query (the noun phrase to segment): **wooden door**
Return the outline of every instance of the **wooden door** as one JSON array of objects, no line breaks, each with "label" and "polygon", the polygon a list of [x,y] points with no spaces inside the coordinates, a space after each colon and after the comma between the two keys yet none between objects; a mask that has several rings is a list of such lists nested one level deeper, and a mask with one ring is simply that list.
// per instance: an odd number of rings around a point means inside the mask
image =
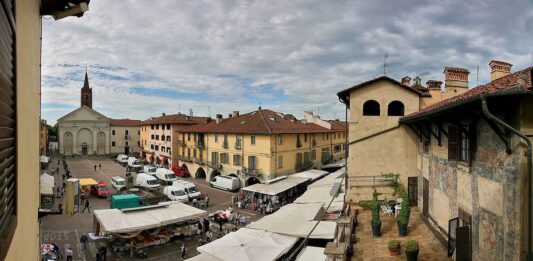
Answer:
[{"label": "wooden door", "polygon": [[411,207],[414,207],[418,205],[418,177],[408,177],[408,193],[409,203]]},{"label": "wooden door", "polygon": [[472,260],[471,253],[471,245],[470,226],[465,226],[461,227],[456,228],[456,242],[455,246],[456,256],[456,261],[470,261]]},{"label": "wooden door", "polygon": [[425,178],[424,177],[423,192],[423,216],[427,218],[429,215],[429,181]]}]

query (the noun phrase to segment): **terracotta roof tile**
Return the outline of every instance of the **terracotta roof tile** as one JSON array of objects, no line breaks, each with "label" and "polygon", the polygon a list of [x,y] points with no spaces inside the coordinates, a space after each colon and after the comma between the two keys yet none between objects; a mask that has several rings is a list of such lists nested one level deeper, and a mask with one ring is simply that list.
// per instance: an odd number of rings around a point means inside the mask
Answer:
[{"label": "terracotta roof tile", "polygon": [[490,82],[486,84],[475,87],[464,93],[434,104],[414,113],[407,115],[400,120],[404,121],[430,114],[444,107],[452,106],[459,103],[471,100],[479,99],[483,93],[489,94],[519,86],[526,89],[532,89],[532,74],[533,66],[508,75]]},{"label": "terracotta roof tile", "polygon": [[215,120],[214,120],[207,124],[200,124],[184,128],[183,131],[188,132],[219,133],[236,133],[259,134],[276,134],[299,133],[323,133],[335,131],[310,123],[305,123],[288,118],[284,114],[265,109],[261,109],[253,112],[240,115],[236,117],[224,118],[218,125]]},{"label": "terracotta roof tile", "polygon": [[141,125],[156,124],[189,124],[194,125],[192,124],[206,123],[210,121],[210,118],[206,117],[189,116],[184,114],[179,113],[177,114],[173,114],[156,117],[153,117],[144,121],[143,121]]},{"label": "terracotta roof tile", "polygon": [[111,119],[110,125],[113,126],[122,126],[131,127],[140,126],[141,122],[140,120],[136,120],[125,118],[127,119]]}]

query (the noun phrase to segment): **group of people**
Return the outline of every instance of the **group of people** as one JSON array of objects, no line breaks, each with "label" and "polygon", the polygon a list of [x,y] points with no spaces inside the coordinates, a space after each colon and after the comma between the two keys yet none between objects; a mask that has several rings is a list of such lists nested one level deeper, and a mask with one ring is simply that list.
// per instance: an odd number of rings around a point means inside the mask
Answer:
[{"label": "group of people", "polygon": [[192,201],[193,206],[197,208],[204,209],[209,207],[209,199],[210,201],[209,195],[207,195],[202,199],[200,199],[194,198]]},{"label": "group of people", "polygon": [[247,209],[259,212],[263,214],[270,214],[276,211],[288,202],[285,199],[285,198],[275,195],[274,196],[249,192],[246,193],[242,190],[238,195],[234,195],[232,200],[234,205],[235,205],[240,209]]}]

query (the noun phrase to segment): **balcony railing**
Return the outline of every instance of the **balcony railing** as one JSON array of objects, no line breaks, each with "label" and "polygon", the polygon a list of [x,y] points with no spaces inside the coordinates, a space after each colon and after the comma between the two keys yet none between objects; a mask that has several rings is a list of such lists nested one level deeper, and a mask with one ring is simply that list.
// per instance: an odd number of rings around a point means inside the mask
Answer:
[{"label": "balcony railing", "polygon": [[235,149],[241,149],[242,148],[241,144],[243,143],[239,142],[236,142],[234,146]]},{"label": "balcony railing", "polygon": [[202,141],[197,141],[196,140],[195,145],[197,148],[202,149],[204,148],[204,142]]},{"label": "balcony railing", "polygon": [[260,169],[252,168],[243,168],[243,174],[247,176],[256,176],[254,177],[260,176],[262,175],[262,171]]},{"label": "balcony railing", "polygon": [[213,169],[219,170],[222,169],[222,164],[221,164],[218,162],[208,161],[207,164],[207,166]]},{"label": "balcony railing", "polygon": [[298,172],[302,171],[307,170],[313,167],[313,165],[314,165],[312,161],[308,161],[298,164],[296,164],[295,168],[297,172]]},{"label": "balcony railing", "polygon": [[185,146],[186,144],[184,140],[177,140],[178,147],[179,146]]},{"label": "balcony railing", "polygon": [[227,149],[228,149],[228,142],[223,142],[222,144],[222,148]]}]

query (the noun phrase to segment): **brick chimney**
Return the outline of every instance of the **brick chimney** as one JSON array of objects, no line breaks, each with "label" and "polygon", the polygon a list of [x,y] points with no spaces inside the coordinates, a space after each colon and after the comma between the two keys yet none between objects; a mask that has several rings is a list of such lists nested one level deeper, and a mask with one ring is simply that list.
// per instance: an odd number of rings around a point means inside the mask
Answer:
[{"label": "brick chimney", "polygon": [[438,90],[440,91],[441,89],[442,81],[432,80],[428,80],[426,83],[428,89],[431,90]]},{"label": "brick chimney", "polygon": [[491,69],[491,81],[493,81],[500,78],[505,76],[511,73],[511,70],[512,64],[506,62],[494,60],[492,60],[489,64],[489,65]]},{"label": "brick chimney", "polygon": [[406,76],[402,78],[401,83],[405,85],[410,86],[410,84],[411,78],[408,76]]},{"label": "brick chimney", "polygon": [[450,67],[445,67],[444,73],[445,75],[445,93],[443,94],[443,98],[446,99],[459,95],[468,91],[468,76],[470,72],[466,69],[462,68]]},{"label": "brick chimney", "polygon": [[222,114],[216,114],[216,124],[218,124],[222,121],[223,117]]},{"label": "brick chimney", "polygon": [[233,111],[232,116],[233,118],[234,116],[234,118],[239,116],[239,111]]},{"label": "brick chimney", "polygon": [[163,113],[162,112],[162,116],[165,116],[167,114]]}]

